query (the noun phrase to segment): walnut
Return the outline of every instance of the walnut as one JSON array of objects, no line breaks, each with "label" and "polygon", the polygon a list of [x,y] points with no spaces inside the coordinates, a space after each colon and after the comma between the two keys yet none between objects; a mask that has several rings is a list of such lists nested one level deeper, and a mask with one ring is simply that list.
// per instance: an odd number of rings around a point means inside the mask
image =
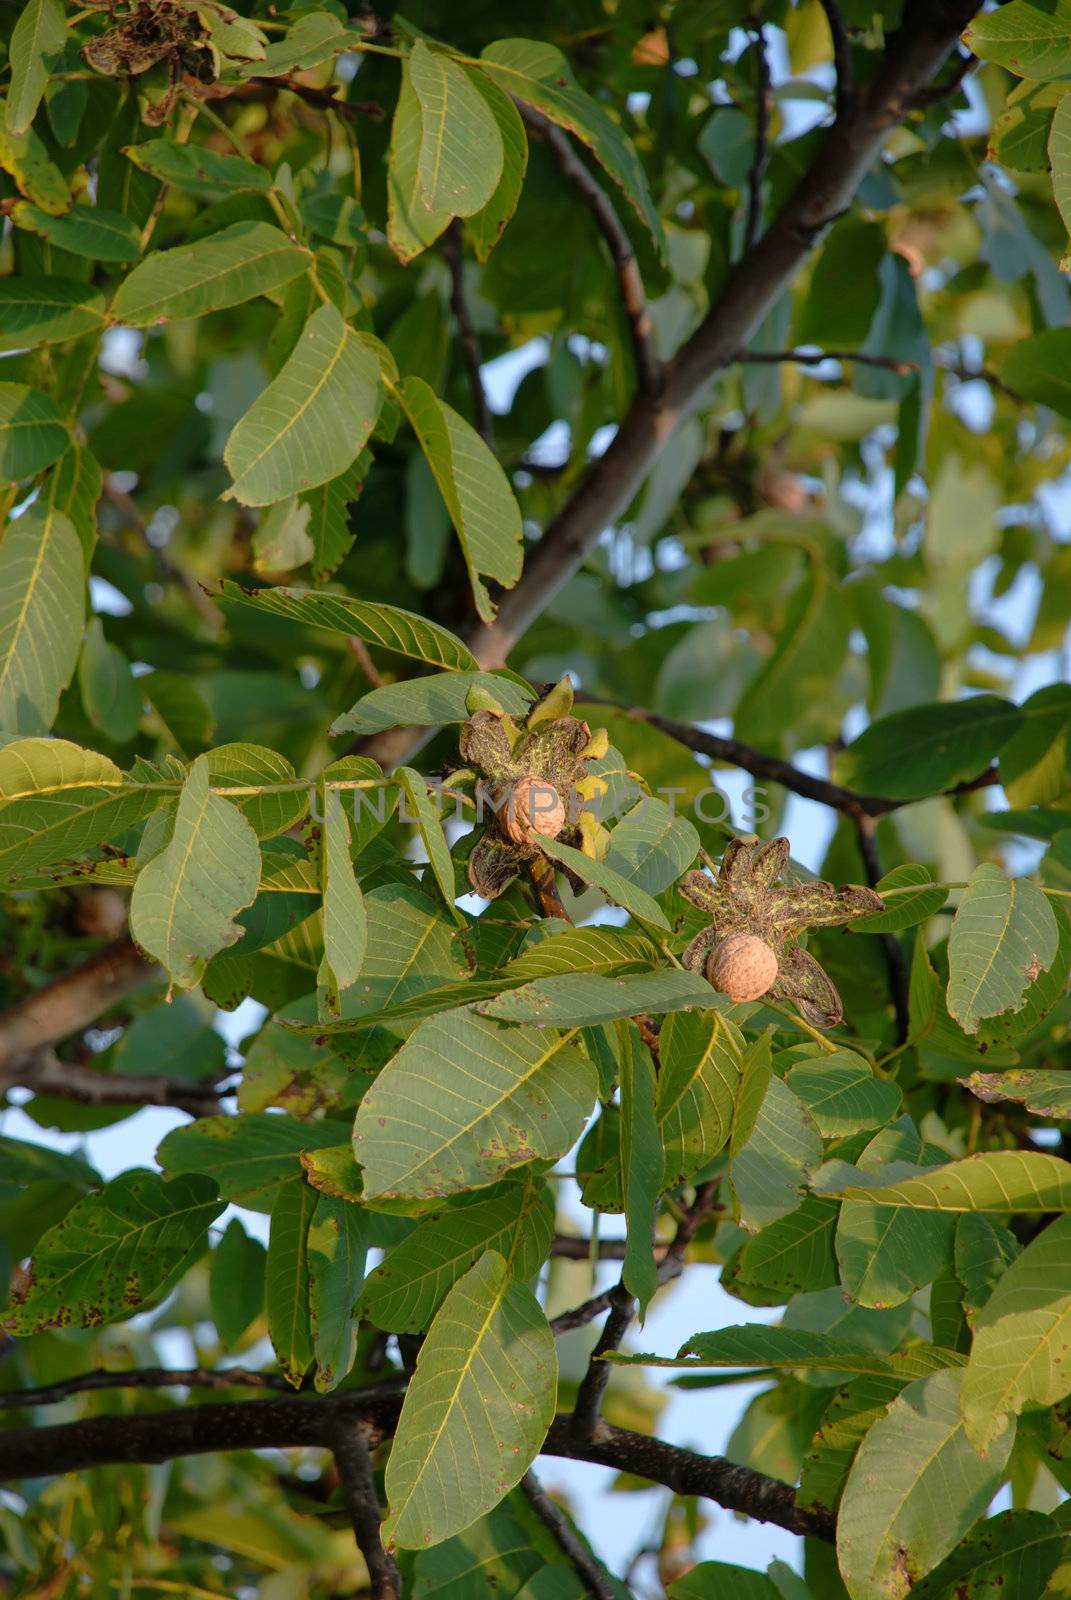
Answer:
[{"label": "walnut", "polygon": [[566,807],[556,787],[547,781],[533,776],[524,776],[508,787],[501,809],[498,814],[501,828],[507,837],[517,844],[528,844],[528,829],[548,838],[556,838],[565,826],[567,819]]},{"label": "walnut", "polygon": [[728,934],[715,946],[708,958],[705,975],[712,986],[735,1003],[753,1001],[767,993],[777,978],[778,962],[775,953],[763,939],[744,931]]}]

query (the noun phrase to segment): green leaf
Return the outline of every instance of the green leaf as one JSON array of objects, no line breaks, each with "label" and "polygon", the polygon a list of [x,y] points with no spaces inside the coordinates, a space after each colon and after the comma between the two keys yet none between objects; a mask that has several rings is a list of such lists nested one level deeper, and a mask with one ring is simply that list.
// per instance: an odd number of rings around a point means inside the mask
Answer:
[{"label": "green leaf", "polygon": [[462,927],[466,920],[454,905],[456,896],[454,866],[443,830],[443,822],[438,808],[431,798],[429,785],[423,776],[410,767],[402,766],[396,770],[395,776],[412,806],[410,820],[414,822],[428,856],[430,870],[436,881],[447,908]]},{"label": "green leaf", "polygon": [[658,1286],[658,1274],[653,1254],[654,1228],[658,1198],[663,1186],[664,1158],[655,1111],[656,1079],[650,1053],[643,1045],[635,1026],[628,1023],[622,1030],[623,1037],[620,1055],[621,1151],[627,1236],[621,1281],[638,1302],[641,1321]]},{"label": "green leaf", "polygon": [[1071,685],[1053,684],[1038,690],[1022,704],[1024,723],[1000,753],[1000,785],[1013,806],[1045,805],[1060,799],[1071,786],[1068,757],[1068,729],[1071,722]]},{"label": "green leaf", "polygon": [[505,472],[478,433],[420,377],[406,377],[397,392],[437,484],[462,545],[478,613],[484,622],[491,622],[496,612],[482,578],[486,577],[511,588],[520,576],[523,558],[521,514]]},{"label": "green leaf", "polygon": [[444,210],[456,216],[469,216],[484,208],[497,188],[503,167],[503,147],[497,119],[462,67],[440,51],[433,51],[418,37],[406,64],[410,80],[421,110],[421,134],[415,174],[424,205],[433,212]]},{"label": "green leaf", "polygon": [[421,105],[408,70],[403,68],[400,90],[392,125],[390,150],[387,166],[388,215],[387,232],[391,248],[402,264],[407,264],[440,236],[451,221],[451,211],[445,207],[433,211],[428,207],[417,179],[418,165],[423,146]]},{"label": "green leaf", "polygon": [[139,328],[166,321],[197,317],[244,302],[282,287],[308,268],[309,252],[293,244],[280,229],[262,221],[242,221],[189,245],[155,252],[133,269],[120,286],[111,311],[116,321]]},{"label": "green leaf", "polygon": [[354,30],[345,28],[337,16],[327,11],[315,11],[298,15],[283,37],[269,44],[262,60],[246,64],[238,69],[238,77],[274,77],[287,75],[296,69],[307,69],[317,66],[361,42],[363,36]]},{"label": "green leaf", "polygon": [[1011,1102],[1020,1104],[1033,1115],[1060,1120],[1071,1119],[1071,1076],[1065,1072],[1028,1069],[993,1073],[975,1072],[960,1081],[979,1099],[987,1103]]},{"label": "green leaf", "polygon": [[233,1217],[211,1256],[209,1286],[212,1317],[224,1347],[233,1348],[250,1325],[262,1312],[264,1307],[266,1252],[259,1240],[249,1237],[238,1219]]},{"label": "green leaf", "polygon": [[[466,669],[474,666],[472,654],[450,631],[411,612],[379,603],[352,599],[344,595],[291,588],[284,586],[254,590],[246,589],[231,580],[224,580],[220,596],[225,601],[248,605],[301,624],[359,638],[393,652],[440,667]],[[436,678],[416,680],[421,684],[436,683]],[[338,719],[333,730],[350,731],[338,725],[345,719]],[[455,682],[453,672],[443,675],[446,681]],[[411,686],[401,684],[390,687],[400,690]]]},{"label": "green leaf", "polygon": [[307,1237],[310,1324],[316,1365],[315,1386],[319,1392],[331,1392],[348,1373],[354,1362],[357,1346],[357,1327],[355,1309],[364,1278],[368,1228],[368,1215],[350,1202],[321,1192],[317,1198]]},{"label": "green leaf", "polygon": [[834,689],[848,653],[851,619],[848,603],[824,566],[818,566],[797,586],[771,655],[746,688],[737,705],[734,726],[737,735],[765,747],[780,748],[786,728],[791,728],[795,744],[804,745],[829,737],[831,725],[839,726],[839,714]]},{"label": "green leaf", "polygon": [[90,286],[68,278],[43,276],[28,280],[13,278],[0,281],[0,350],[5,352],[64,342],[86,334],[103,332],[104,304],[102,294]]},{"label": "green leaf", "polygon": [[0,382],[0,479],[14,483],[31,476],[58,459],[69,445],[69,435],[66,426],[50,398],[25,384]]},{"label": "green leaf", "polygon": [[973,872],[952,924],[948,947],[949,964],[948,1009],[968,1034],[977,1033],[980,1021],[1020,1009],[1028,986],[1054,963],[1059,943],[1059,928],[1045,894],[1028,879],[1011,879],[997,866],[986,862]]},{"label": "green leaf", "polygon": [[0,731],[35,735],[47,733],[55,720],[60,695],[73,675],[81,647],[85,602],[85,581],[81,544],[68,518],[59,514],[47,519],[35,506],[7,526],[0,541]]},{"label": "green leaf", "polygon": [[597,861],[580,851],[553,839],[540,837],[540,846],[546,854],[567,867],[583,881],[599,889],[607,899],[628,911],[639,920],[667,932],[670,926],[661,908],[653,898],[637,885],[630,882],[607,864]]},{"label": "green leaf", "polygon": [[100,466],[89,450],[73,441],[50,472],[33,509],[42,516],[47,528],[57,515],[66,515],[72,523],[81,543],[87,568],[93,552],[97,537],[96,504],[101,494],[102,478]]},{"label": "green leaf", "polygon": [[857,919],[848,925],[852,933],[898,932],[926,921],[943,907],[948,895],[945,889],[933,886],[933,876],[927,867],[908,862],[885,875],[874,887],[877,893],[883,896],[891,890],[885,911]]},{"label": "green leaf", "polygon": [[981,1522],[943,1562],[912,1590],[912,1600],[998,1600],[1003,1594],[1014,1595],[1016,1600],[1039,1600],[1062,1556],[1066,1534],[1054,1518],[1034,1510],[1007,1510]]},{"label": "green leaf", "polygon": [[1071,3],[1067,0],[1047,0],[1043,6],[1031,0],[1011,0],[998,11],[974,18],[963,36],[969,48],[982,59],[1006,67],[1021,77],[1043,81],[1065,77],[1071,74]]},{"label": "green leaf", "polygon": [[14,209],[13,218],[17,227],[35,233],[56,247],[81,257],[109,263],[128,263],[137,261],[140,254],[140,231],[131,219],[116,212],[97,206],[76,205],[62,215],[53,215],[40,207],[20,201]]},{"label": "green leaf", "polygon": [[742,1073],[743,1041],[736,1026],[719,1010],[677,1012],[667,1017],[660,1034],[661,1067],[657,1087],[656,1110],[664,1152],[666,1185],[672,1188],[693,1176],[720,1152],[730,1135],[734,1104]]},{"label": "green leaf", "polygon": [[450,1287],[489,1249],[511,1260],[515,1277],[521,1282],[531,1279],[546,1259],[552,1241],[554,1222],[553,1200],[545,1186],[529,1181],[504,1183],[488,1194],[466,1199],[425,1220],[369,1275],[361,1296],[360,1314],[385,1331],[415,1333],[425,1331]]},{"label": "green leaf", "polygon": [[959,1212],[1037,1213],[1071,1210],[1071,1163],[1040,1152],[994,1151],[951,1162],[929,1173],[886,1182],[876,1179],[866,1187],[859,1186],[858,1177],[821,1185],[821,1192],[841,1194],[877,1206],[904,1206],[917,1209]]},{"label": "green leaf", "polygon": [[704,979],[674,968],[613,978],[578,972],[543,978],[503,992],[488,1000],[475,1001],[480,1014],[510,1022],[533,1023],[539,1026],[588,1026],[626,1018],[639,1013],[663,1014],[689,1007],[709,1007],[715,1003],[714,993]]},{"label": "green leaf", "polygon": [[481,209],[466,218],[466,230],[478,261],[486,262],[515,211],[521,194],[528,161],[528,145],[524,126],[512,100],[482,71],[466,66],[465,71],[471,84],[484,99],[497,125],[503,152],[502,173],[495,191]]},{"label": "green leaf", "polygon": [[0,1156],[5,1182],[29,1185],[38,1182],[60,1182],[85,1188],[100,1185],[101,1179],[94,1169],[78,1157],[39,1145],[0,1134]]},{"label": "green leaf", "polygon": [[270,1338],[283,1375],[297,1388],[314,1357],[310,1322],[310,1298],[308,1244],[309,1228],[319,1197],[301,1176],[282,1183],[272,1206],[266,1265],[265,1298]]},{"label": "green leaf", "polygon": [[834,227],[815,265],[807,297],[802,306],[794,340],[800,344],[816,343],[830,347],[864,343],[881,296],[878,271],[888,249],[884,226],[850,217]]},{"label": "green leaf", "polygon": [[209,197],[246,190],[267,193],[272,187],[272,177],[264,167],[234,155],[218,153],[204,146],[177,143],[169,139],[161,138],[124,148],[122,153],[141,170],[161,182],[171,184],[198,196]]},{"label": "green leaf", "polygon": [[[954,1218],[936,1213],[921,1216],[909,1210],[880,1208],[849,1197],[842,1205],[836,1233],[836,1251],[844,1291],[863,1306],[878,1309],[902,1304],[952,1262]],[[877,1172],[891,1162],[921,1163],[922,1141],[913,1124],[904,1117],[893,1126],[882,1130],[869,1142],[859,1162],[862,1172]]]},{"label": "green leaf", "polygon": [[717,1561],[704,1561],[695,1565],[681,1577],[670,1584],[666,1592],[669,1600],[783,1600],[780,1591],[766,1574],[730,1563]]},{"label": "green leaf", "polygon": [[782,1080],[772,1076],[765,1091],[754,1125],[738,1145],[735,1135],[729,1171],[736,1206],[743,1226],[754,1232],[796,1209],[802,1200],[801,1192],[808,1172],[818,1165],[822,1156],[821,1138],[805,1107]]},{"label": "green leaf", "polygon": [[24,133],[32,122],[53,71],[64,48],[67,35],[65,14],[60,0],[28,0],[10,36],[9,51],[11,77],[6,106],[6,124],[11,133]]},{"label": "green leaf", "polygon": [[901,1100],[901,1092],[897,1084],[875,1078],[870,1068],[861,1058],[846,1053],[814,1059],[791,1068],[784,1081],[807,1109],[823,1138],[838,1138],[861,1130],[879,1127],[896,1116]]},{"label": "green leaf", "polygon": [[57,215],[67,211],[71,204],[70,188],[62,173],[49,156],[48,147],[31,126],[20,134],[13,134],[0,118],[0,168],[10,173],[21,191],[47,215]]},{"label": "green leaf", "polygon": [[1071,1321],[1071,1215],[1059,1217],[1032,1240],[998,1280],[976,1318],[974,1338],[963,1383],[962,1412],[969,1435],[979,1449],[986,1450],[994,1437],[1004,1429],[1009,1414],[1018,1415],[1028,1404],[1052,1405],[1071,1392],[1071,1348],[1067,1337]]},{"label": "green leaf", "polygon": [[363,896],[355,875],[350,853],[350,830],[343,793],[324,784],[321,791],[324,803],[319,851],[322,900],[324,953],[317,975],[317,987],[321,1014],[336,1018],[340,1010],[340,992],[352,986],[360,975],[367,946],[367,919]]},{"label": "green leaf", "polygon": [[[1012,346],[1000,365],[1000,378],[1026,399],[1050,407],[1063,417],[1071,416],[1071,382],[1068,378],[1067,363],[1071,348],[1071,330],[1052,327]],[[1067,176],[1062,212],[1066,221],[1071,212],[1071,172]],[[1071,128],[1062,135],[1071,146]]]},{"label": "green leaf", "polygon": [[835,759],[833,770],[834,780],[857,791],[901,799],[923,798],[979,775],[1019,728],[1022,718],[1018,708],[993,695],[983,694],[960,701],[912,707],[889,715],[874,722]]},{"label": "green leaf", "polygon": [[360,1105],[354,1128],[354,1152],[364,1169],[367,1195],[422,1198],[486,1186],[532,1160],[557,1160],[578,1138],[596,1097],[592,1065],[565,1039],[534,1028],[514,1028],[462,1011],[423,1021],[377,1078]]},{"label": "green leaf", "polygon": [[586,144],[602,167],[620,186],[662,253],[665,249],[664,233],[648,189],[647,179],[634,147],[608,113],[577,85],[566,57],[553,44],[523,39],[501,39],[489,44],[482,53],[481,64],[491,78],[508,94],[537,108],[553,122],[567,129]]},{"label": "green leaf", "polygon": [[309,508],[307,535],[313,547],[312,566],[314,582],[325,582],[340,565],[352,548],[356,535],[350,525],[349,508],[360,492],[365,463],[369,459],[367,453],[336,478],[301,495],[301,503]]},{"label": "green leaf", "polygon": [[203,1118],[169,1133],[157,1149],[156,1159],[170,1176],[197,1172],[215,1178],[223,1198],[256,1210],[271,1210],[273,1194],[279,1184],[300,1174],[299,1154],[339,1144],[339,1125],[329,1122],[301,1122],[290,1116],[265,1113],[244,1113]]},{"label": "green leaf", "polygon": [[[462,1534],[417,1554],[414,1564],[413,1600],[481,1600],[493,1594],[507,1600],[520,1596],[525,1580],[545,1567],[546,1552],[536,1548],[529,1532],[505,1510],[500,1507],[471,1524]],[[525,1600],[538,1600],[534,1595]]]},{"label": "green leaf", "polygon": [[[218,745],[206,753],[209,775],[214,789],[247,788],[263,785],[268,792],[275,786],[296,783],[296,774],[292,765],[285,757],[264,746],[245,742],[234,742]],[[228,797],[249,823],[259,839],[274,839],[284,834],[307,814],[309,800],[309,788],[289,792],[238,794]]]},{"label": "green leaf", "polygon": [[139,944],[163,965],[173,984],[188,988],[199,980],[209,959],[241,938],[242,930],[233,917],[255,898],[260,877],[260,851],[254,831],[233,805],[211,793],[207,759],[200,756],[191,766],[181,793],[169,844],[141,870],[135,884],[130,911],[131,932]]},{"label": "green leaf", "polygon": [[527,1288],[512,1281],[507,1263],[496,1251],[488,1251],[450,1291],[422,1347],[406,1395],[385,1476],[390,1513],[382,1531],[388,1544],[420,1549],[459,1532],[517,1483],[537,1453],[554,1414],[557,1385],[557,1360],[552,1332],[537,1301]]},{"label": "green leaf", "polygon": [[91,723],[109,739],[123,744],[134,738],[141,720],[143,709],[141,695],[124,654],[105,638],[101,619],[95,616],[90,620],[79,661],[78,674],[83,706]]},{"label": "green leaf", "polygon": [[936,1363],[941,1366],[963,1360],[950,1352],[935,1351],[930,1347],[893,1356],[871,1349],[861,1349],[844,1339],[823,1332],[757,1324],[744,1324],[693,1335],[683,1344],[676,1358],[614,1357],[617,1361],[659,1365],[742,1369],[755,1368],[782,1368],[883,1375],[896,1372],[901,1363],[912,1376],[931,1371]]},{"label": "green leaf", "polygon": [[837,1522],[837,1550],[841,1574],[852,1600],[902,1600],[919,1580],[947,1556],[983,1512],[1002,1480],[1015,1432],[1009,1426],[984,1457],[978,1454],[965,1435],[959,1405],[962,1372],[949,1370],[918,1379],[907,1387],[865,1436],[846,1484]]},{"label": "green leaf", "polygon": [[383,403],[379,361],[371,346],[346,325],[334,305],[323,305],[310,317],[294,350],[282,369],[234,427],[223,453],[234,482],[223,495],[247,505],[267,505],[332,480],[348,468],[366,444]]},{"label": "green leaf", "polygon": [[4,1329],[21,1336],[53,1327],[95,1327],[126,1318],[154,1302],[177,1276],[200,1255],[206,1246],[208,1225],[225,1209],[212,1181],[191,1176],[167,1182],[154,1173],[135,1169],[124,1173],[76,1202],[63,1220],[50,1229],[37,1241],[27,1283],[2,1319]]},{"label": "green leaf", "polygon": [[0,879],[46,867],[112,838],[143,819],[162,802],[160,792],[126,783],[120,770],[106,757],[62,740],[38,738],[13,741],[0,750]]},{"label": "green leaf", "polygon": [[695,860],[700,844],[698,833],[686,818],[674,816],[671,808],[662,800],[645,795],[622,819],[613,830],[606,865],[649,894],[656,895],[670,887]]},{"label": "green leaf", "polygon": [[839,1284],[834,1249],[835,1227],[840,1212],[836,1202],[812,1195],[805,1198],[797,1210],[769,1225],[748,1240],[723,1275],[722,1281],[727,1290],[753,1303],[747,1291],[758,1289],[775,1298],[775,1303],[801,1293],[811,1293]]},{"label": "green leaf", "polygon": [[822,1421],[803,1460],[796,1502],[803,1508],[836,1511],[859,1445],[872,1426],[886,1414],[889,1406],[915,1374],[893,1371],[885,1375],[871,1374],[858,1377],[834,1392],[822,1416]]}]

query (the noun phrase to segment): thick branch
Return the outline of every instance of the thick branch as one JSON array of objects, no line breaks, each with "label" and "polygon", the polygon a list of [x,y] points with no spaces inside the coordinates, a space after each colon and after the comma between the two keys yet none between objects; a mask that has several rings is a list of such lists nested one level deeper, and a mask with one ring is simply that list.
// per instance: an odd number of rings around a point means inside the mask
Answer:
[{"label": "thick branch", "polygon": [[[370,1446],[388,1436],[395,1427],[401,1403],[395,1384],[373,1389],[345,1391],[326,1397],[283,1397],[254,1401],[195,1405],[163,1411],[99,1416],[51,1427],[10,1430],[0,1435],[0,1483],[126,1463],[158,1463],[194,1455],[238,1450],[313,1447],[333,1449],[339,1422],[362,1423]],[[593,1441],[579,1440],[572,1431],[572,1417],[563,1413],[553,1422],[540,1453],[595,1463],[650,1479],[681,1494],[702,1496],[730,1509],[783,1527],[792,1532],[831,1540],[835,1534],[833,1517],[796,1508],[793,1486],[714,1456],[708,1456],[600,1422]]]},{"label": "thick branch", "polygon": [[396,1563],[383,1547],[380,1528],[381,1517],[365,1430],[359,1421],[342,1420],[336,1428],[332,1446],[341,1485],[356,1542],[366,1563],[370,1579],[372,1600],[401,1600],[402,1588],[400,1575]]},{"label": "thick branch", "polygon": [[602,1567],[573,1529],[564,1513],[549,1496],[534,1473],[530,1470],[521,1481],[521,1488],[535,1513],[548,1529],[571,1564],[587,1590],[597,1600],[616,1600],[615,1594]]},{"label": "thick branch", "polygon": [[630,327],[639,391],[649,397],[657,397],[664,386],[664,370],[655,348],[653,327],[647,305],[645,290],[634,251],[627,233],[606,193],[581,159],[564,133],[531,107],[518,103],[518,110],[530,129],[544,141],[559,170],[590,211],[609,251],[617,276],[620,299]]},{"label": "thick branch", "polygon": [[474,422],[477,430],[490,449],[494,446],[492,419],[482,378],[480,346],[464,291],[459,222],[455,219],[443,237],[443,251],[451,275],[451,291],[450,304],[457,328],[459,344],[472,399]]},{"label": "thick branch", "polygon": [[159,974],[160,968],[144,960],[129,937],[111,944],[78,967],[56,978],[0,1016],[0,1066],[8,1064],[13,1058],[56,1043],[85,1028],[134,989]]},{"label": "thick branch", "polygon": [[88,1065],[64,1061],[48,1048],[15,1056],[0,1071],[0,1090],[18,1086],[38,1094],[48,1094],[87,1105],[104,1106],[127,1105],[172,1107],[196,1117],[218,1113],[222,1091],[213,1083],[202,1084],[155,1075],[115,1074],[101,1072]]}]

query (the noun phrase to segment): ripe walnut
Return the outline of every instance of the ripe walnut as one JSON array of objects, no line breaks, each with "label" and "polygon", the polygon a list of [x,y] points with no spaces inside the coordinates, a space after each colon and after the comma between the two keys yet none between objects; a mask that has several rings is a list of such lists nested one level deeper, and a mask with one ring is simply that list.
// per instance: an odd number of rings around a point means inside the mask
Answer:
[{"label": "ripe walnut", "polygon": [[756,1000],[767,993],[777,978],[778,962],[775,953],[763,939],[744,931],[738,931],[723,938],[712,951],[706,964],[706,977],[713,987],[736,1004]]},{"label": "ripe walnut", "polygon": [[500,825],[505,835],[517,844],[527,844],[529,828],[544,837],[556,838],[565,826],[567,818],[566,808],[556,787],[547,781],[531,776],[523,776],[510,786],[498,816]]}]

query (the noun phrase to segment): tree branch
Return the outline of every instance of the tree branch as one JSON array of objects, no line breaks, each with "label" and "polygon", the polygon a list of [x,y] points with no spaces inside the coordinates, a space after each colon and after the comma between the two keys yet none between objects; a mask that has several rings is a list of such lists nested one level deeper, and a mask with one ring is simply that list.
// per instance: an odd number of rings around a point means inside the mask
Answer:
[{"label": "tree branch", "polygon": [[737,354],[736,361],[741,364],[770,364],[793,363],[801,365],[819,365],[830,360],[842,363],[853,363],[888,370],[899,375],[906,375],[918,371],[918,363],[881,355],[875,355],[846,350],[831,350],[816,352],[789,349],[769,352],[744,350]]},{"label": "tree branch", "polygon": [[761,231],[763,204],[763,186],[769,158],[769,110],[770,76],[764,27],[760,21],[754,25],[752,51],[755,60],[756,80],[755,125],[754,152],[747,176],[748,202],[744,241],[745,255],[753,250]]},{"label": "tree branch", "polygon": [[[828,806],[852,818],[874,818],[889,814],[913,802],[906,800],[860,793],[807,773],[780,758],[769,755],[737,739],[710,734],[692,725],[675,721],[643,708],[625,706],[608,698],[581,693],[577,695],[578,702],[612,706],[626,711],[629,716],[657,728],[685,747],[714,760],[738,767],[754,776],[774,782],[803,797]],[[999,780],[996,768],[989,768],[975,778],[959,783],[943,793],[950,797],[991,786]]]},{"label": "tree branch", "polygon": [[635,1299],[621,1282],[609,1292],[609,1314],[590,1357],[586,1373],[580,1384],[571,1417],[571,1426],[577,1438],[590,1441],[595,1435],[602,1398],[611,1375],[611,1364],[602,1359],[607,1353],[618,1350],[632,1322],[636,1308]]},{"label": "tree branch", "polygon": [[[99,1416],[47,1427],[10,1430],[0,1434],[0,1482],[10,1482],[123,1463],[159,1463],[194,1455],[240,1450],[312,1447],[333,1449],[339,1422],[362,1423],[370,1448],[392,1433],[402,1404],[395,1384],[319,1397],[290,1396],[254,1401],[199,1404],[159,1411]],[[705,1497],[730,1510],[828,1541],[834,1539],[835,1521],[829,1513],[798,1509],[793,1486],[715,1456],[709,1456],[600,1422],[592,1442],[576,1439],[568,1413],[554,1420],[540,1453],[585,1461],[641,1476],[681,1494]]]},{"label": "tree branch", "polygon": [[518,110],[531,131],[543,140],[563,177],[572,186],[591,213],[607,247],[616,271],[621,302],[630,327],[639,392],[654,399],[661,394],[665,377],[663,366],[655,348],[653,327],[648,310],[645,291],[635,254],[627,233],[606,193],[578,155],[566,135],[537,111],[519,102]]},{"label": "tree branch", "polygon": [[472,399],[474,420],[477,431],[490,449],[494,447],[492,419],[482,378],[480,346],[464,291],[460,237],[460,222],[455,218],[443,236],[443,253],[449,268],[451,280],[450,306],[457,326],[459,345]]},{"label": "tree branch", "polygon": [[0,1015],[0,1067],[19,1056],[58,1042],[89,1026],[127,994],[161,972],[159,967],[146,961],[128,937],[112,943],[78,967],[59,976]]},{"label": "tree branch", "polygon": [[521,1488],[535,1513],[548,1529],[571,1564],[587,1590],[597,1600],[616,1600],[615,1592],[609,1582],[602,1566],[575,1532],[565,1514],[549,1496],[534,1473],[529,1470],[521,1480]]},{"label": "tree branch", "polygon": [[365,1561],[370,1579],[372,1600],[401,1600],[402,1590],[400,1574],[393,1558],[384,1549],[381,1537],[381,1517],[364,1426],[358,1421],[341,1420],[335,1430],[332,1447],[342,1489],[357,1545]]},{"label": "tree branch", "polygon": [[45,1048],[14,1057],[0,1069],[0,1091],[19,1086],[38,1094],[48,1094],[86,1105],[103,1106],[127,1105],[172,1107],[196,1117],[214,1115],[218,1110],[223,1091],[214,1083],[200,1083],[160,1076],[101,1072],[88,1065],[64,1061],[50,1049]]},{"label": "tree branch", "polygon": [[12,1409],[47,1405],[61,1402],[77,1394],[119,1389],[188,1387],[220,1390],[235,1387],[269,1388],[290,1395],[294,1389],[281,1374],[236,1367],[219,1369],[194,1368],[190,1369],[149,1368],[128,1370],[96,1369],[53,1384],[26,1389],[0,1392],[0,1409]]},{"label": "tree branch", "polygon": [[821,0],[831,35],[836,82],[835,108],[838,119],[845,114],[851,97],[853,78],[851,64],[849,35],[838,0]]}]

